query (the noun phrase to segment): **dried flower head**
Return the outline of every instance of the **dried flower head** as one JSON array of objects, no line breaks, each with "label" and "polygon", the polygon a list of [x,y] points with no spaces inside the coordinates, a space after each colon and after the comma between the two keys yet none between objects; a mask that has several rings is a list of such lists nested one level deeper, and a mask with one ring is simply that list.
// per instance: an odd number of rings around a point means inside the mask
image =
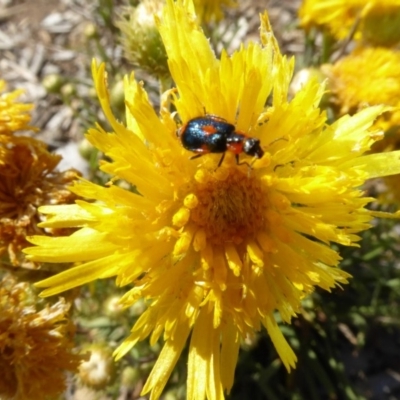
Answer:
[{"label": "dried flower head", "polygon": [[[44,143],[29,137],[16,136],[13,134],[23,129],[36,130],[36,128],[29,126],[32,104],[22,104],[13,102],[23,91],[15,91],[3,94],[0,99],[0,258],[3,267],[18,266],[33,268],[35,264],[27,260],[21,250],[27,245],[26,236],[36,233],[45,234],[44,230],[36,226],[42,220],[37,211],[38,206],[49,204],[64,204],[72,202],[78,197],[67,190],[67,187],[74,179],[78,171],[70,170],[62,173],[55,170],[61,158],[48,152]],[[0,81],[0,91],[4,90],[5,85],[4,81]]]},{"label": "dried flower head", "polygon": [[[36,226],[42,219],[37,210],[39,206],[50,204],[65,204],[72,203],[78,197],[67,189],[68,185],[76,178],[77,171],[73,170],[59,172],[55,169],[61,158],[60,156],[51,154],[46,150],[45,144],[29,137],[16,137],[4,135],[0,135],[0,257],[3,256],[3,264],[10,264],[14,266],[22,266],[28,268],[34,268],[35,264],[27,260],[21,250],[26,247],[28,243],[26,237],[33,234],[45,234],[45,230]],[[62,233],[58,229],[57,234]]]},{"label": "dried flower head", "polygon": [[74,327],[68,316],[70,306],[61,299],[53,305],[48,305],[39,312],[34,304],[38,301],[27,283],[17,283],[13,277],[6,275],[0,282],[0,399],[27,400],[53,398],[61,393],[65,388],[66,372],[76,372],[83,357],[73,353],[73,341]]}]

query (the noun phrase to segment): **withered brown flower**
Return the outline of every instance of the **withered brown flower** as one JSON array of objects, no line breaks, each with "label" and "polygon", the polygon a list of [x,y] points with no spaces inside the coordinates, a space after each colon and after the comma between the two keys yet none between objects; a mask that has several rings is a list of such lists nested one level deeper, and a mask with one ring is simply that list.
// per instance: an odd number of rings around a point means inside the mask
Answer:
[{"label": "withered brown flower", "polygon": [[[57,165],[62,157],[49,153],[43,143],[30,137],[17,137],[5,135],[0,135],[0,255],[3,259],[3,263],[28,268],[35,268],[35,264],[27,260],[21,250],[28,245],[26,237],[33,234],[50,234],[36,225],[42,220],[38,212],[38,207],[51,204],[70,204],[78,197],[68,190],[67,186],[75,179],[77,171],[71,170],[60,172],[56,170]],[[57,234],[63,233],[58,231]]]},{"label": "withered brown flower", "polygon": [[[20,266],[31,269],[38,266],[31,261],[27,261],[21,250],[28,245],[26,237],[32,234],[51,234],[55,232],[36,227],[41,220],[38,211],[38,206],[53,204],[66,204],[73,203],[77,196],[69,191],[67,187],[77,175],[77,171],[71,170],[60,172],[55,169],[62,157],[48,152],[45,144],[31,137],[17,136],[22,130],[36,131],[37,128],[30,126],[32,104],[17,103],[16,99],[23,91],[17,90],[9,93],[5,92],[0,95],[0,262],[1,267],[6,268]],[[0,94],[5,88],[5,82],[0,79]],[[58,230],[58,235],[63,233]]]},{"label": "withered brown flower", "polygon": [[0,282],[0,372],[0,399],[26,400],[52,398],[61,393],[65,388],[66,372],[76,372],[83,356],[74,353],[74,344],[72,340],[75,328],[68,316],[70,306],[62,299],[52,305],[47,305],[38,312],[37,308],[38,300],[27,283],[17,283],[15,278],[7,274]]}]

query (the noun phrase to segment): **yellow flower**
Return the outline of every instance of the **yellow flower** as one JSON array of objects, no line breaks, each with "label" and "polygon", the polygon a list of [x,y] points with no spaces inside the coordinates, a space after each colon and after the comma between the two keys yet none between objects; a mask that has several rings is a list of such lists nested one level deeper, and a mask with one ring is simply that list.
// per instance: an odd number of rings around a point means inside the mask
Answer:
[{"label": "yellow flower", "polygon": [[[341,59],[333,65],[326,65],[322,67],[329,80],[329,88],[335,98],[335,102],[338,105],[340,114],[352,113],[368,105],[376,105],[383,104],[393,106],[400,105],[400,52],[378,47],[376,48],[361,48],[357,49],[347,56]],[[388,126],[382,128],[388,128]]]},{"label": "yellow flower", "polygon": [[[329,79],[329,87],[339,114],[353,113],[369,105],[377,105],[382,104],[394,107],[379,117],[374,124],[375,128],[385,132],[385,138],[374,144],[371,151],[378,152],[397,150],[400,148],[400,51],[377,47],[375,48],[359,48],[332,65],[325,65],[321,68]],[[390,189],[385,201],[393,201],[390,196],[394,194],[394,199],[400,200],[399,176],[395,175],[385,179]]]},{"label": "yellow flower", "polygon": [[300,21],[302,26],[307,30],[315,26],[326,29],[338,40],[346,38],[354,27],[356,27],[356,38],[365,40],[376,45],[392,45],[396,43],[400,40],[400,0],[304,0],[299,12]]},{"label": "yellow flower", "polygon": [[[0,135],[0,256],[8,255],[7,260],[3,260],[3,265],[10,264],[27,268],[35,268],[35,264],[27,260],[21,250],[28,245],[26,236],[34,234],[45,234],[45,230],[37,227],[38,223],[43,219],[37,211],[38,207],[47,204],[64,204],[71,203],[78,197],[66,188],[75,179],[77,172],[73,170],[63,172],[55,171],[61,156],[50,154],[46,149],[45,144],[29,137],[17,137],[5,135]],[[58,235],[62,232],[58,230]]]},{"label": "yellow flower", "polygon": [[235,7],[237,6],[237,0],[193,0],[194,5],[196,13],[200,22],[208,23],[209,22],[222,20],[224,17],[222,10],[222,8]]},{"label": "yellow flower", "polygon": [[[126,126],[116,120],[110,108],[104,65],[93,64],[93,74],[100,101],[112,128],[109,134],[99,126],[88,131],[88,139],[109,157],[102,170],[137,187],[131,191],[113,185],[102,187],[83,180],[73,186],[73,192],[94,202],[79,201],[76,205],[48,206],[40,208],[49,218],[41,227],[80,227],[71,237],[54,238],[37,236],[30,238],[37,246],[26,250],[32,259],[55,263],[80,262],[77,266],[38,283],[46,297],[94,280],[116,276],[117,285],[134,284],[121,300],[127,307],[142,299],[147,299],[148,307],[139,318],[130,335],[115,352],[119,359],[139,341],[149,336],[153,345],[162,335],[165,344],[143,390],[143,394],[151,392],[151,399],[158,399],[189,337],[187,399],[221,399],[231,389],[241,341],[265,327],[288,371],[295,366],[296,358],[275,320],[276,311],[287,324],[299,312],[302,299],[318,287],[328,290],[347,281],[349,275],[337,267],[341,257],[329,243],[356,246],[357,232],[367,229],[373,214],[364,207],[374,199],[364,197],[360,187],[367,178],[400,172],[399,153],[363,156],[380,134],[368,131],[374,120],[385,108],[379,106],[364,110],[355,116],[342,118],[332,125],[326,126],[326,115],[316,107],[325,90],[317,82],[310,82],[288,103],[287,94],[294,63],[281,56],[265,13],[261,19],[261,44],[250,43],[229,56],[224,52],[217,60],[197,22],[191,3],[168,0],[159,29],[165,45],[176,90],[164,94],[160,115],[153,109],[143,88],[132,76],[125,78]],[[192,160],[194,154],[184,149],[177,135],[176,115],[184,123],[205,113],[217,115],[236,125],[237,130],[259,139],[265,153],[261,159],[253,160],[242,153],[239,160],[253,163],[251,170],[246,164],[236,165],[234,154],[229,152],[218,169],[221,154],[208,154]],[[171,113],[166,105],[173,101],[175,112]]]},{"label": "yellow flower", "polygon": [[83,358],[73,353],[73,340],[74,326],[68,318],[69,305],[62,300],[39,311],[33,305],[35,300],[28,284],[24,283],[18,283],[10,276],[5,276],[0,282],[0,368],[1,372],[0,381],[0,399],[26,400],[56,398],[65,388],[66,372],[76,372],[79,365]]},{"label": "yellow flower", "polygon": [[[30,104],[15,103],[15,99],[20,96],[23,92],[22,90],[17,90],[12,92],[0,94],[0,134],[5,135],[9,135],[18,130],[26,130],[24,129],[35,130],[28,125],[31,119],[29,112],[34,106]],[[5,90],[5,82],[0,79],[0,93]]]}]

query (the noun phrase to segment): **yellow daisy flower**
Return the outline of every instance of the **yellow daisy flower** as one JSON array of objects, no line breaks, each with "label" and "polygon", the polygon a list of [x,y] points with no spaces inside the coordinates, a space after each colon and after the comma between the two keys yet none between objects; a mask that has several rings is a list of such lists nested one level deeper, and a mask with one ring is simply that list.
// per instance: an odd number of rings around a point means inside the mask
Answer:
[{"label": "yellow daisy flower", "polygon": [[[153,108],[143,88],[132,76],[125,78],[126,126],[116,120],[111,110],[104,66],[93,63],[93,74],[100,102],[112,128],[109,134],[99,126],[88,131],[88,139],[109,157],[102,170],[135,186],[137,190],[131,191],[112,185],[104,187],[82,180],[73,187],[74,192],[92,201],[79,201],[76,205],[46,206],[40,209],[49,219],[40,225],[45,228],[80,227],[69,237],[55,238],[36,236],[30,239],[37,246],[26,250],[32,259],[55,263],[80,262],[77,266],[38,283],[43,296],[49,296],[96,279],[116,276],[117,285],[134,284],[120,300],[127,307],[144,298],[149,306],[139,318],[130,335],[115,352],[119,359],[139,341],[149,336],[152,345],[163,335],[165,344],[143,390],[143,394],[151,392],[151,399],[158,399],[189,337],[187,399],[220,399],[231,389],[241,341],[265,327],[288,371],[295,366],[296,356],[286,341],[275,319],[275,311],[286,324],[298,313],[303,298],[319,287],[328,290],[347,281],[350,275],[337,268],[341,256],[328,245],[333,242],[355,247],[358,232],[368,228],[373,215],[365,206],[374,199],[364,197],[360,187],[366,179],[400,172],[400,153],[363,156],[380,134],[368,130],[377,116],[384,110],[383,105],[367,109],[352,117],[343,117],[331,126],[326,126],[326,115],[316,107],[325,89],[315,82],[309,82],[289,103],[286,97],[294,63],[281,56],[266,14],[261,17],[261,44],[251,43],[228,56],[226,52],[217,60],[196,20],[192,3],[168,0],[158,27],[165,45],[176,90],[165,93],[159,116]],[[200,116],[207,121],[217,118],[205,114],[213,114],[235,125],[236,133],[260,140],[263,156],[255,160],[240,153],[240,161],[249,163],[237,165],[234,152],[228,151],[220,167],[221,154],[209,154],[191,159],[196,154],[184,149],[176,133],[182,134],[188,121]],[[172,101],[176,111],[171,113],[167,106]],[[175,122],[178,115],[182,125]]]},{"label": "yellow daisy flower", "polygon": [[237,0],[193,0],[194,5],[196,13],[200,22],[208,23],[209,22],[223,20],[224,16],[222,9],[230,7],[237,7]]},{"label": "yellow daisy flower", "polygon": [[[393,106],[400,104],[400,52],[379,47],[358,48],[347,56],[341,59],[332,65],[325,65],[321,68],[329,80],[329,88],[339,109],[341,115],[349,113],[353,113],[367,105],[374,105],[383,104]],[[382,128],[388,128],[388,126]]]},{"label": "yellow daisy flower", "polygon": [[[400,149],[400,52],[379,47],[374,48],[359,48],[332,65],[323,65],[322,69],[328,78],[329,86],[333,101],[340,115],[353,113],[369,105],[377,105],[381,104],[392,106],[391,110],[379,117],[373,126],[385,132],[385,137],[373,145],[372,151],[379,152],[396,150]],[[386,178],[390,191],[385,197],[385,201],[400,200],[399,176],[395,175]]]},{"label": "yellow daisy flower", "polygon": [[[29,111],[33,108],[32,104],[15,103],[15,99],[23,93],[23,90],[18,90],[8,93],[4,93],[0,95],[0,134],[4,135],[8,135],[18,130],[26,130],[24,129],[36,130],[29,125],[31,118]],[[6,85],[4,81],[0,79],[0,93],[5,92]]]},{"label": "yellow daisy flower", "polygon": [[365,40],[376,45],[392,45],[396,43],[400,40],[400,0],[308,0],[304,0],[299,12],[299,16],[302,27],[308,30],[314,26],[327,29],[337,40],[345,39],[348,36],[353,28],[357,25],[356,38]]},{"label": "yellow daisy flower", "polygon": [[33,305],[37,300],[28,284],[24,283],[17,283],[14,277],[7,275],[0,282],[0,371],[0,399],[9,399],[26,400],[55,398],[66,388],[66,372],[76,372],[83,357],[73,352],[73,342],[74,326],[68,318],[69,305],[62,299],[50,306],[49,305],[39,311]]}]

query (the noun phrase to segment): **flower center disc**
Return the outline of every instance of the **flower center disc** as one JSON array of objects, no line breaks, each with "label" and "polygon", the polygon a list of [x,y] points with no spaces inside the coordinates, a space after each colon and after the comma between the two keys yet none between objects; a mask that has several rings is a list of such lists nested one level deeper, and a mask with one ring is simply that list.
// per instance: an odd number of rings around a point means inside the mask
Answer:
[{"label": "flower center disc", "polygon": [[263,227],[266,207],[265,201],[266,197],[259,181],[253,174],[247,175],[242,172],[236,168],[219,169],[214,173],[206,173],[205,179],[197,183],[194,189],[194,193],[198,200],[198,205],[191,212],[191,219],[197,226],[205,231],[207,240],[214,244],[221,244],[227,242],[232,242],[238,244],[242,242],[247,238],[257,232]]}]

